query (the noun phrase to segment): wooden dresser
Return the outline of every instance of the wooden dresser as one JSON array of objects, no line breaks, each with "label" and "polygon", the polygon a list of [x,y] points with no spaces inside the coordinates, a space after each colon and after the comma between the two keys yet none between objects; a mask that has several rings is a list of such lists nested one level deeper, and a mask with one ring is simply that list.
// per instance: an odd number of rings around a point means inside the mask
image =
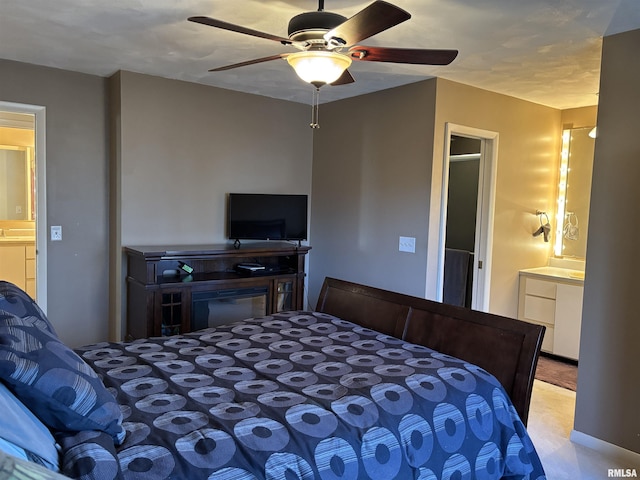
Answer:
[{"label": "wooden dresser", "polygon": [[[247,316],[266,315],[280,311],[304,309],[305,257],[311,247],[282,242],[248,243],[237,248],[232,245],[209,245],[129,246],[124,248],[127,265],[127,339],[155,336],[180,334],[222,323],[246,311],[253,313]],[[253,271],[239,271],[238,264],[257,264],[264,268]]]}]

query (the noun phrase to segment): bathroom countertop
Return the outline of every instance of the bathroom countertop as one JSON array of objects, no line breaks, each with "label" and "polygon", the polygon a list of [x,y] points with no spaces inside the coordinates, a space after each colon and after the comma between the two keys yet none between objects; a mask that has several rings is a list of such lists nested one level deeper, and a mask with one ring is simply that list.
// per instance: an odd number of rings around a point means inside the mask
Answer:
[{"label": "bathroom countertop", "polygon": [[11,226],[5,226],[5,223],[12,223],[10,222],[4,222],[0,227],[0,245],[4,244],[5,245],[24,244],[28,245],[31,244],[35,244],[35,228],[26,228]]},{"label": "bathroom countertop", "polygon": [[580,270],[575,270],[566,268],[543,266],[545,267],[540,267],[520,270],[520,274],[525,274],[530,276],[543,277],[553,280],[561,279],[561,280],[583,285],[584,279],[584,272]]},{"label": "bathroom countertop", "polygon": [[24,237],[15,236],[11,237],[0,237],[0,245],[3,244],[35,244],[35,238],[33,237]]}]

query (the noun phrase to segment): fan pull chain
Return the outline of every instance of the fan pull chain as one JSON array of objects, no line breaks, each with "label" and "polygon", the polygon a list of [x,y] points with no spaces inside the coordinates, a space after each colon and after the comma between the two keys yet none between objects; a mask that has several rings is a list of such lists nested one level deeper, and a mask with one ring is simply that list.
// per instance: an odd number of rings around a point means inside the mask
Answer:
[{"label": "fan pull chain", "polygon": [[316,88],[313,93],[312,108],[312,117],[310,127],[315,129],[320,128],[319,121],[319,115],[318,111],[319,101],[319,95],[320,89]]}]

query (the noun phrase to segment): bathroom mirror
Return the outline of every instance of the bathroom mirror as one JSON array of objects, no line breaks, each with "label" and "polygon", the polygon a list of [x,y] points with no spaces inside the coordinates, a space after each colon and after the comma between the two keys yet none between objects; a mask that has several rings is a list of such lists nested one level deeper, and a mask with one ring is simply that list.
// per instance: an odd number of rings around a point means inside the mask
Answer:
[{"label": "bathroom mirror", "polygon": [[555,250],[555,255],[560,257],[582,259],[586,258],[586,246],[587,242],[590,198],[595,142],[595,128],[591,127],[568,129],[563,131],[560,179],[559,184],[557,226]]},{"label": "bathroom mirror", "polygon": [[29,147],[0,145],[0,220],[34,220],[33,199],[33,166],[32,149]]}]

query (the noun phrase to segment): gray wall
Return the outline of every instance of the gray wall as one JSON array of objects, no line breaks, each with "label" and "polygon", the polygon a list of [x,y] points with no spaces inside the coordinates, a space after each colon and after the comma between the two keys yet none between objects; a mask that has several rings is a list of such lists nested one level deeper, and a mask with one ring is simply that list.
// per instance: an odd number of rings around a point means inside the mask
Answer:
[{"label": "gray wall", "polygon": [[311,183],[312,133],[308,125],[309,109],[304,105],[182,82],[123,72],[111,79],[8,61],[0,60],[0,100],[46,107],[47,204],[48,225],[63,225],[63,242],[48,243],[48,315],[65,343],[72,347],[120,337],[123,276],[121,244],[210,243],[224,241],[224,204],[226,191],[309,193]]},{"label": "gray wall", "polygon": [[108,181],[106,81],[100,77],[3,60],[0,60],[0,100],[46,107],[47,225],[39,225],[48,230],[49,225],[61,225],[63,229],[63,242],[48,242],[47,252],[48,256],[48,316],[63,340],[73,346],[104,340],[108,331]]},{"label": "gray wall", "polygon": [[119,149],[121,193],[120,198],[121,240],[124,245],[156,245],[170,243],[217,243],[225,241],[225,216],[226,194],[230,192],[289,193],[309,194],[311,185],[312,131],[308,124],[310,106],[179,81],[121,71],[119,77],[120,112]]},{"label": "gray wall", "polygon": [[112,190],[113,206],[111,223],[113,230],[111,258],[113,307],[111,337],[120,339],[124,330],[125,280],[126,270],[123,265],[122,245],[180,245],[225,243],[226,195],[231,192],[311,194],[312,130],[309,126],[310,107],[301,104],[190,83],[122,71],[110,80],[112,116]]},{"label": "gray wall", "polygon": [[586,263],[586,272],[575,424],[575,430],[640,453],[640,316],[638,312],[638,273],[640,269],[638,250],[640,227],[638,220],[640,165],[640,144],[638,140],[638,125],[640,121],[640,57],[636,51],[640,42],[640,29],[604,38],[598,119],[598,136],[596,140]]},{"label": "gray wall", "polygon": [[[446,122],[500,133],[496,191],[494,249],[490,311],[513,317],[517,317],[518,269],[546,265],[553,245],[531,235],[539,226],[536,209],[553,211],[556,194],[556,173],[559,157],[560,111],[547,107],[442,79],[434,79],[321,106],[321,127],[314,137],[312,222],[313,250],[310,259],[309,297],[313,306],[323,279],[327,275],[424,297],[426,288],[428,244],[429,230],[429,215],[439,216],[430,201],[441,198],[439,192],[432,195],[432,177],[439,190],[441,185],[445,128]],[[398,252],[399,236],[416,237],[416,254]]]},{"label": "gray wall", "polygon": [[417,245],[415,254],[398,251],[399,236],[417,237],[417,242],[425,241],[427,228],[435,104],[435,79],[394,89],[322,105],[320,109],[321,128],[314,134],[313,185],[311,234],[313,249],[310,256],[309,300],[314,306],[325,275],[420,296],[424,296],[426,251],[423,245]]}]

